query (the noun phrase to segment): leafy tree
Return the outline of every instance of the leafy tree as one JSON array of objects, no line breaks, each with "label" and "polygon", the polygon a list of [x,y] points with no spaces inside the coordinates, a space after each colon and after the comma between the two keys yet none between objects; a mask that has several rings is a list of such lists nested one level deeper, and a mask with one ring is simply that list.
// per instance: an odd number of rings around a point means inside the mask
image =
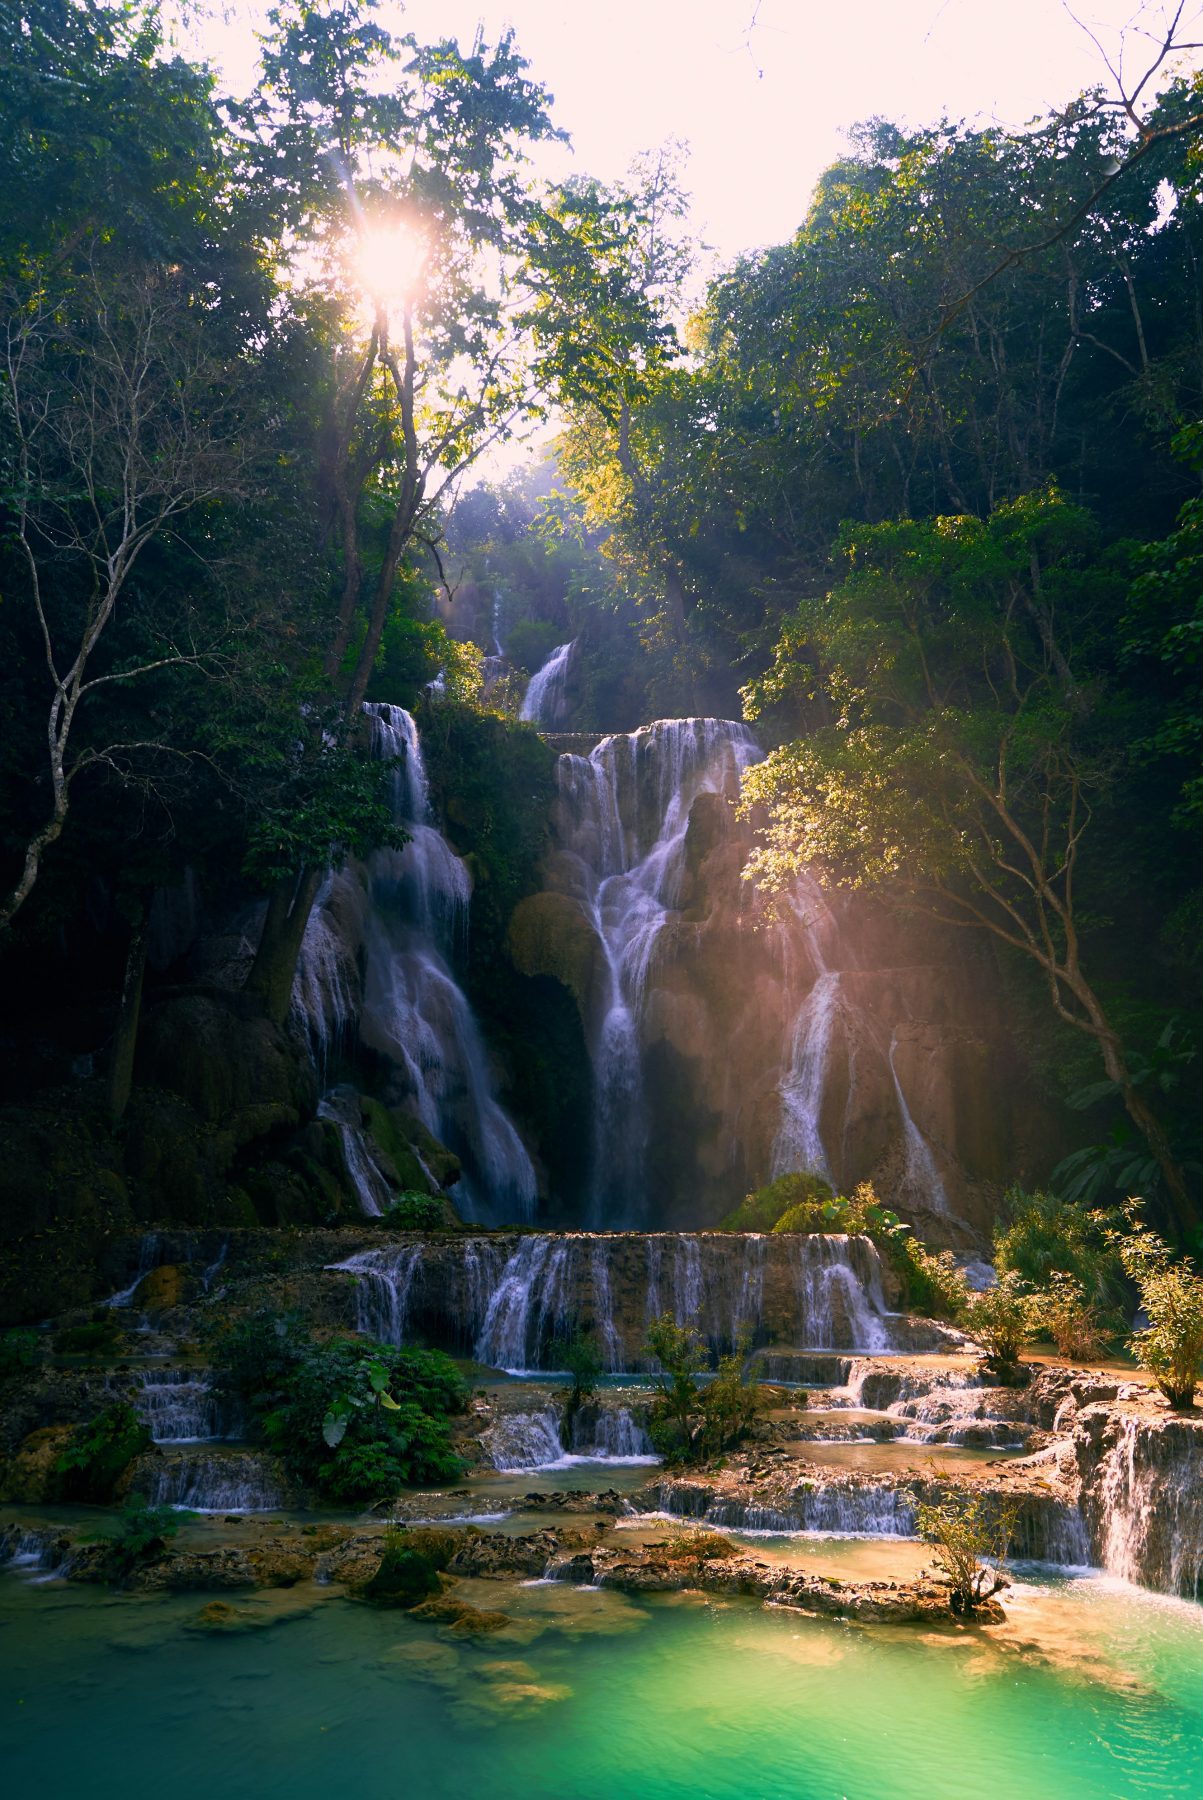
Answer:
[{"label": "leafy tree", "polygon": [[988,1363],[1005,1380],[1016,1370],[1025,1341],[1037,1329],[1039,1322],[1039,1303],[1029,1292],[1025,1283],[1012,1271],[1005,1271],[994,1286],[967,1295],[960,1316],[961,1329],[985,1351]]},{"label": "leafy tree", "polygon": [[1106,576],[1082,561],[1092,536],[1086,516],[1050,492],[999,506],[987,521],[966,517],[848,530],[842,543],[852,571],[841,587],[800,607],[779,642],[773,672],[748,691],[752,714],[791,686],[821,698],[829,722],[775,751],[745,777],[745,804],[769,807],[769,827],[748,871],[772,889],[811,865],[852,886],[887,888],[955,927],[984,931],[1037,965],[1056,1016],[1092,1040],[1107,1076],[1157,1162],[1181,1229],[1196,1217],[1181,1167],[1082,958],[1086,911],[1079,868],[1099,798],[1116,776],[1117,744],[1106,728],[1104,696],[1075,673],[1058,635],[1058,616],[1070,607],[1083,578],[1098,585]]},{"label": "leafy tree", "polygon": [[1112,1234],[1125,1270],[1137,1289],[1150,1325],[1134,1332],[1129,1345],[1141,1366],[1148,1370],[1173,1409],[1192,1409],[1203,1364],[1203,1282],[1189,1257],[1178,1258],[1142,1217],[1139,1200],[1128,1205],[1128,1232]]},{"label": "leafy tree", "polygon": [[659,1395],[649,1418],[649,1434],[656,1449],[665,1455],[679,1457],[687,1456],[693,1443],[693,1421],[699,1407],[700,1391],[697,1376],[708,1361],[705,1349],[692,1327],[678,1325],[672,1314],[663,1314],[649,1325],[645,1345],[646,1353],[655,1358],[663,1372]]},{"label": "leafy tree", "polygon": [[553,1340],[550,1353],[554,1366],[564,1369],[572,1379],[565,1397],[566,1420],[570,1421],[580,1409],[595,1393],[604,1370],[602,1361],[593,1338],[578,1327],[569,1336]]},{"label": "leafy tree", "polygon": [[1014,1509],[998,1505],[996,1500],[957,1494],[937,1503],[921,1504],[917,1509],[917,1522],[920,1538],[936,1547],[935,1561],[949,1582],[951,1611],[959,1615],[968,1615],[1009,1585],[1002,1570],[1014,1523]]}]

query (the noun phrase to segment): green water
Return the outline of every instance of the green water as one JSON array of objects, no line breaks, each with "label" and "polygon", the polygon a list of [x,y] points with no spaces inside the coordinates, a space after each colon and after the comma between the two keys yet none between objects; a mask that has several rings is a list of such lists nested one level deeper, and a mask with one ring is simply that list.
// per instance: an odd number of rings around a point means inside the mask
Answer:
[{"label": "green water", "polygon": [[301,1588],[243,1603],[263,1627],[217,1638],[188,1631],[205,1596],[136,1600],[8,1577],[0,1578],[0,1767],[6,1800],[412,1800],[687,1800],[1011,1800],[1090,1800],[1203,1795],[1203,1612],[1091,1581],[1021,1589],[1006,1631],[947,1635],[859,1629],[766,1612],[749,1602],[710,1603],[682,1596],[651,1602],[548,1585],[464,1584],[474,1602],[503,1606],[516,1620],[500,1637],[459,1645],[431,1627]]}]

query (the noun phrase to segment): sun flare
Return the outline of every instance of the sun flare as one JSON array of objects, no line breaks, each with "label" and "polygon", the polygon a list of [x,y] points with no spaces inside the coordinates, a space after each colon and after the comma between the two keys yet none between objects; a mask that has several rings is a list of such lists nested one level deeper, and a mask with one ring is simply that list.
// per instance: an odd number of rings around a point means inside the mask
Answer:
[{"label": "sun flare", "polygon": [[355,260],[355,271],[360,286],[373,304],[396,305],[412,300],[419,284],[427,258],[428,246],[421,235],[406,224],[367,226],[360,235]]}]

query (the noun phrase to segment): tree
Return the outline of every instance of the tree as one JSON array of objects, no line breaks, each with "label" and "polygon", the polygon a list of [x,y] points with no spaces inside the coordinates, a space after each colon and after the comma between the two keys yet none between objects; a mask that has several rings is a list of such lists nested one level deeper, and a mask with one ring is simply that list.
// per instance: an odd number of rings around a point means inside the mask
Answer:
[{"label": "tree", "polygon": [[746,692],[752,716],[790,691],[805,697],[818,728],[775,751],[745,777],[745,806],[766,805],[769,823],[747,872],[772,890],[812,865],[850,886],[887,889],[952,926],[986,932],[1037,965],[1056,1016],[1091,1040],[1130,1117],[1158,1162],[1179,1230],[1197,1219],[1180,1165],[1082,958],[1089,899],[1081,892],[1080,869],[1098,798],[1114,780],[1122,752],[1106,726],[1106,688],[1077,674],[1060,634],[1059,617],[1081,615],[1080,585],[1090,581],[1097,601],[1110,576],[1091,559],[1091,526],[1086,516],[1049,491],[1002,505],[986,521],[965,517],[847,529],[840,543],[852,571],[839,588],[800,606],[781,634],[771,674]]},{"label": "tree", "polygon": [[1192,1409],[1203,1364],[1203,1282],[1189,1257],[1178,1258],[1142,1217],[1140,1200],[1129,1202],[1127,1233],[1110,1233],[1128,1277],[1134,1282],[1150,1324],[1134,1333],[1129,1345],[1140,1364],[1152,1374],[1159,1389],[1174,1409]]},{"label": "tree", "polygon": [[1025,1342],[1038,1326],[1040,1319],[1039,1302],[1027,1291],[1027,1284],[1012,1271],[1004,1271],[994,1286],[966,1295],[959,1322],[965,1333],[984,1350],[989,1365],[1005,1380],[1015,1372]]},{"label": "tree", "polygon": [[645,1349],[660,1365],[663,1375],[660,1394],[650,1417],[650,1435],[658,1450],[681,1457],[688,1455],[693,1443],[693,1420],[699,1406],[700,1394],[697,1376],[707,1363],[706,1351],[692,1327],[678,1325],[672,1314],[663,1314],[648,1326]]},{"label": "tree", "polygon": [[1014,1509],[985,1498],[958,1494],[940,1502],[918,1505],[917,1522],[920,1538],[936,1547],[935,1562],[946,1576],[950,1590],[950,1607],[954,1614],[968,1615],[1010,1584],[1001,1570],[1015,1521]]},{"label": "tree", "polygon": [[175,750],[162,740],[77,742],[80,710],[102,690],[172,669],[213,667],[219,646],[199,635],[185,608],[138,609],[139,649],[134,655],[110,649],[119,604],[136,607],[135,578],[150,546],[175,531],[185,514],[237,495],[245,475],[244,419],[232,395],[238,387],[181,284],[151,268],[108,270],[98,247],[75,282],[41,265],[3,297],[4,509],[44,660],[45,811],[25,841],[18,878],[0,908],[0,930],[9,924],[34,889],[45,852],[62,835],[75,783],[84,771],[101,765],[118,770],[134,754]]}]

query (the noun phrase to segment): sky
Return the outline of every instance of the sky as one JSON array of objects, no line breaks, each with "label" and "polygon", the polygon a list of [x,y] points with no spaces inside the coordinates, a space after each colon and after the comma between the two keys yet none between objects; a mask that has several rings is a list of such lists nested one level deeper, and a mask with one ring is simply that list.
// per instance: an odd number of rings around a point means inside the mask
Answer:
[{"label": "sky", "polygon": [[[917,126],[941,117],[992,118],[1017,127],[1107,76],[1098,51],[1059,0],[762,0],[471,0],[410,0],[396,23],[425,39],[453,36],[470,43],[479,22],[491,42],[509,24],[534,73],[555,95],[554,117],[572,137],[572,150],[547,152],[543,171],[555,177],[573,169],[609,180],[622,174],[635,154],[673,137],[689,141],[695,230],[722,263],[758,245],[785,240],[801,222],[818,173],[841,153],[845,128],[874,114]],[[256,30],[268,10],[261,0],[245,0],[235,11],[197,26],[201,47],[236,91],[253,80]],[[1157,0],[1081,0],[1074,9],[1114,55],[1127,22],[1126,54],[1134,67],[1144,50],[1139,28],[1155,29],[1167,9]]]}]

